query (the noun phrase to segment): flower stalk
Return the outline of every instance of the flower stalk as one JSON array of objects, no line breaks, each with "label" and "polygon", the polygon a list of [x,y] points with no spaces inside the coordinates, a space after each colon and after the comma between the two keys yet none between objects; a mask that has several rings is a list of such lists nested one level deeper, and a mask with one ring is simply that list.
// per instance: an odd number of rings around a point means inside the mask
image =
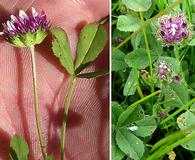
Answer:
[{"label": "flower stalk", "polygon": [[66,131],[67,121],[68,113],[70,105],[71,98],[73,94],[74,89],[76,82],[76,77],[72,77],[71,83],[69,89],[68,95],[67,95],[65,104],[64,111],[62,126],[61,131],[61,160],[64,160],[65,146],[65,141]]},{"label": "flower stalk", "polygon": [[47,35],[48,29],[48,24],[46,15],[43,10],[40,15],[38,14],[36,10],[32,6],[32,10],[31,15],[27,14],[24,10],[20,10],[18,16],[12,15],[10,16],[10,20],[9,20],[5,23],[1,24],[3,25],[3,31],[0,35],[2,37],[11,44],[16,47],[27,47],[29,48],[31,53],[32,69],[33,88],[34,96],[34,105],[36,124],[38,135],[40,145],[41,149],[42,155],[43,160],[46,160],[47,158],[46,148],[43,136],[42,128],[41,127],[40,114],[38,106],[39,105],[38,98],[38,92],[37,79],[36,72],[35,51],[35,46],[36,44],[40,44],[44,40]]},{"label": "flower stalk", "polygon": [[32,69],[33,84],[34,100],[35,117],[36,119],[36,125],[38,133],[39,140],[41,148],[41,149],[43,160],[46,160],[47,156],[45,145],[44,138],[43,139],[43,134],[41,126],[40,118],[40,114],[38,106],[38,89],[37,80],[36,69],[35,54],[34,47],[35,49],[34,45],[33,45],[29,47],[31,52]]}]

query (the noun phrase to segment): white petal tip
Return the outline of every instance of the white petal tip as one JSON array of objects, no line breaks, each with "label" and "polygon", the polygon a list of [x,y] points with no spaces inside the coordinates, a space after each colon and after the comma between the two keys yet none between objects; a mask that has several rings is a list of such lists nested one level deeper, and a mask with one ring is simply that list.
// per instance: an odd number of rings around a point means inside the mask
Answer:
[{"label": "white petal tip", "polygon": [[26,13],[24,12],[26,11],[20,10],[19,12],[19,16],[24,19],[28,17]]},{"label": "white petal tip", "polygon": [[32,7],[32,15],[34,16],[38,16],[38,14],[34,7]]},{"label": "white petal tip", "polygon": [[17,17],[13,15],[9,16],[11,17],[12,22],[16,22],[17,21]]}]

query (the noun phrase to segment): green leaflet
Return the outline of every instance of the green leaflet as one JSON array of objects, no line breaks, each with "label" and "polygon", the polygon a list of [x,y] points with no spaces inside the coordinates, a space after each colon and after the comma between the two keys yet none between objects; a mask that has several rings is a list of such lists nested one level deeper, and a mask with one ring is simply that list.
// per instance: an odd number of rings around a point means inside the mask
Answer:
[{"label": "green leaflet", "polygon": [[75,72],[78,73],[84,68],[91,62],[94,61],[103,50],[106,44],[107,40],[107,34],[103,26],[104,25],[101,25],[96,23],[93,23],[86,25],[81,31],[78,44],[77,47],[77,55],[75,65]]},{"label": "green leaflet", "polygon": [[117,25],[117,29],[121,30],[119,31],[129,32],[133,32],[137,30],[141,27],[140,20],[139,18],[131,15],[120,15],[118,18]]},{"label": "green leaflet", "polygon": [[[134,50],[125,56],[125,61],[129,67],[134,67],[132,68],[137,67],[139,69],[143,69],[147,67],[148,65],[149,67],[149,62],[147,53],[146,49],[142,48],[138,48]],[[151,55],[152,61],[153,62],[158,58],[158,54],[154,53],[156,52],[151,51]]]},{"label": "green leaflet", "polygon": [[137,125],[137,130],[133,131],[134,134],[141,137],[146,137],[152,135],[152,134],[156,129],[157,126],[156,121],[155,119],[149,116],[147,116],[142,119],[136,122],[135,123],[136,127]]},{"label": "green leaflet", "polygon": [[111,107],[112,113],[111,118],[112,116],[111,120],[112,118],[112,124],[117,124],[118,119],[120,115],[124,110],[121,105],[117,102],[111,102]]},{"label": "green leaflet", "polygon": [[170,86],[171,88],[174,92],[176,96],[181,104],[182,105],[183,105],[189,102],[189,95],[187,87],[186,88],[185,83],[171,83]]},{"label": "green leaflet", "polygon": [[47,160],[54,160],[54,157],[52,155],[50,156],[49,157],[48,155]]},{"label": "green leaflet", "polygon": [[148,10],[151,6],[152,4],[151,0],[122,0],[122,1],[127,7],[128,8],[136,12],[144,12]]},{"label": "green leaflet", "polygon": [[128,67],[124,60],[125,56],[125,54],[120,50],[115,47],[112,47],[112,71],[118,71],[126,69]]},{"label": "green leaflet", "polygon": [[188,45],[191,46],[195,46],[195,38],[193,38],[189,43]]},{"label": "green leaflet", "polygon": [[74,75],[74,66],[73,61],[71,55],[71,51],[70,46],[67,35],[63,29],[59,28],[53,28],[49,31],[52,33],[55,38],[52,43],[52,49],[54,53],[55,56],[58,57],[61,63],[61,64],[67,71],[70,75]]},{"label": "green leaflet", "polygon": [[128,126],[132,124],[133,122],[141,120],[144,116],[144,112],[141,106],[139,105],[135,108],[128,108],[121,113],[118,119],[117,126]]},{"label": "green leaflet", "polygon": [[117,135],[114,133],[112,134],[112,138],[111,151],[112,155],[111,159],[114,160],[121,160],[125,155],[125,153],[120,150],[116,143],[115,136]]},{"label": "green leaflet", "polygon": [[138,82],[139,77],[139,73],[137,69],[136,68],[132,68],[131,72],[130,72],[127,80],[124,87],[123,94],[125,96],[127,96],[135,94],[136,88],[136,86]]},{"label": "green leaflet", "polygon": [[28,160],[29,150],[28,145],[26,141],[21,136],[15,135],[12,139],[10,145],[10,147],[9,154],[12,160]]},{"label": "green leaflet", "polygon": [[129,157],[135,160],[140,160],[144,153],[144,151],[145,151],[143,142],[131,132],[129,130],[125,129],[118,129],[116,132],[116,140],[117,144],[122,151],[128,155],[128,157]]},{"label": "green leaflet", "polygon": [[[189,111],[185,111],[187,112],[181,114],[177,119],[177,123],[180,129],[183,130],[187,129],[193,126],[194,126],[195,122],[195,114]],[[195,151],[195,146],[194,139],[191,140],[181,145],[184,147],[184,148],[192,151]],[[186,136],[186,137],[190,135],[189,134],[195,133],[195,132],[194,128],[193,130],[189,131],[187,135]]]}]

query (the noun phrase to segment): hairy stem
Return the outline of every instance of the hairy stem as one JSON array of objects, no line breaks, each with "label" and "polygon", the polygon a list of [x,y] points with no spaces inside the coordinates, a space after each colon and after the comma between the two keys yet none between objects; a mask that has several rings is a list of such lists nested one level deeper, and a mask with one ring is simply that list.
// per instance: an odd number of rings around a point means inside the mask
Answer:
[{"label": "hairy stem", "polygon": [[66,98],[64,113],[63,121],[61,131],[61,160],[64,160],[65,146],[65,136],[66,132],[67,118],[70,105],[71,98],[73,94],[74,88],[76,83],[76,79],[77,78],[73,77],[70,85],[68,94]]},{"label": "hairy stem", "polygon": [[37,81],[36,70],[35,53],[34,45],[32,46],[30,46],[31,55],[32,65],[32,70],[33,84],[34,100],[35,117],[36,119],[36,125],[38,133],[39,140],[41,148],[41,149],[43,160],[46,160],[47,156],[45,143],[44,141],[43,134],[41,126],[40,118],[40,114],[38,106],[38,90]]}]

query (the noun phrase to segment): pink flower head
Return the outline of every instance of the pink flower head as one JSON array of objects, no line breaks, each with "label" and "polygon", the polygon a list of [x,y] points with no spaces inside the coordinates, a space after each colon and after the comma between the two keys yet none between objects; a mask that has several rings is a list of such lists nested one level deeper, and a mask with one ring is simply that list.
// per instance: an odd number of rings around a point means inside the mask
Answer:
[{"label": "pink flower head", "polygon": [[191,33],[188,21],[187,20],[186,16],[180,13],[178,13],[174,15],[165,15],[159,18],[158,21],[160,27],[159,28],[157,31],[157,35],[164,45],[172,45],[177,44],[183,41],[183,40],[188,39]]},{"label": "pink flower head", "polygon": [[9,20],[5,23],[1,24],[3,25],[3,32],[1,32],[1,36],[9,42],[17,46],[22,47],[38,44],[44,39],[47,34],[45,32],[49,29],[46,15],[43,10],[38,16],[38,14],[34,8],[32,6],[32,13],[31,15],[27,15],[25,11],[21,10],[19,11],[19,15],[17,16],[11,15]]},{"label": "pink flower head", "polygon": [[165,79],[167,76],[171,71],[170,67],[164,62],[160,62],[159,67],[158,65],[157,76],[161,79]]}]

